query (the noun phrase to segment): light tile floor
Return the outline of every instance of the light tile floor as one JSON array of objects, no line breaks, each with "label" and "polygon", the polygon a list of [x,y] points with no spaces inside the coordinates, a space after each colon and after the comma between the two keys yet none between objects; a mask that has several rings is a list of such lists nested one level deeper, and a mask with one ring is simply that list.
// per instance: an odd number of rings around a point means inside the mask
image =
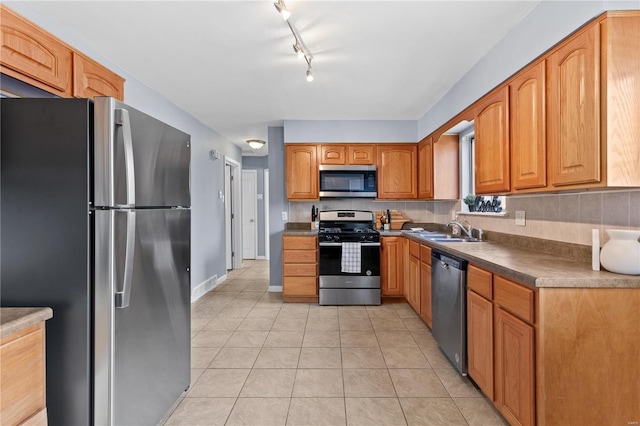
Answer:
[{"label": "light tile floor", "polygon": [[429,330],[407,303],[376,306],[325,307],[311,304],[282,304],[281,293],[268,293],[268,261],[245,261],[241,269],[230,271],[227,280],[192,305],[192,385],[168,419],[166,425],[483,425],[506,425],[493,407],[471,383],[456,372],[440,352]]}]

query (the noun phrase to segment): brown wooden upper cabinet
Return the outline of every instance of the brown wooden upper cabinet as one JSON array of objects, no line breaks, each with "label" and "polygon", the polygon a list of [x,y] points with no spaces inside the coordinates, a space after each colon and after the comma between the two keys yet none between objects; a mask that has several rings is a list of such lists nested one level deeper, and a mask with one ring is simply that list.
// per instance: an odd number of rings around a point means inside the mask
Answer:
[{"label": "brown wooden upper cabinet", "polygon": [[294,200],[315,200],[319,198],[318,181],[318,174],[317,145],[311,144],[289,144],[285,146],[285,158],[287,199]]},{"label": "brown wooden upper cabinet", "polygon": [[416,199],[418,190],[417,179],[417,146],[414,144],[382,144],[376,146],[377,159],[378,199]]},{"label": "brown wooden upper cabinet", "polygon": [[72,67],[72,50],[63,43],[39,27],[9,9],[5,5],[0,5],[1,20],[0,27],[1,50],[0,55],[0,71],[17,79],[25,82],[51,93],[64,97],[70,97],[72,93],[71,75]]},{"label": "brown wooden upper cabinet", "polygon": [[124,101],[124,79],[96,62],[78,52],[39,27],[4,6],[0,5],[1,20],[0,29],[1,48],[0,55],[0,72],[11,76],[53,94],[63,97],[79,97],[110,96]]},{"label": "brown wooden upper cabinet", "polygon": [[327,165],[342,165],[346,164],[346,145],[330,144],[328,145],[320,145],[320,164]]},{"label": "brown wooden upper cabinet", "polygon": [[433,179],[434,175],[433,170],[434,163],[433,154],[433,137],[427,137],[418,144],[418,199],[429,199],[433,198],[434,188]]},{"label": "brown wooden upper cabinet", "polygon": [[422,140],[418,145],[418,199],[457,199],[459,195],[459,138],[457,134],[442,134],[435,142],[432,135]]},{"label": "brown wooden upper cabinet", "polygon": [[540,189],[552,190],[604,187],[640,187],[640,143],[640,99],[638,85],[629,83],[640,80],[640,11],[607,12],[562,42],[544,57],[546,61],[546,107],[547,185]]},{"label": "brown wooden upper cabinet", "polygon": [[510,188],[509,125],[509,115],[508,86],[504,86],[495,90],[484,97],[476,104],[476,109],[474,126],[475,132],[475,186],[476,194],[492,194],[508,192]]},{"label": "brown wooden upper cabinet", "polygon": [[73,53],[73,96],[83,98],[92,98],[96,96],[109,96],[120,100],[124,100],[124,79],[96,62],[87,57],[76,52]]},{"label": "brown wooden upper cabinet", "polygon": [[550,147],[549,157],[552,185],[557,186],[596,182],[600,182],[600,72],[599,51],[600,29],[598,25],[592,25],[565,42],[548,57],[549,87],[549,111],[548,132]]},{"label": "brown wooden upper cabinet", "polygon": [[524,189],[545,187],[547,183],[546,164],[547,166],[546,150],[545,65],[545,61],[541,60],[518,73],[509,85],[510,97],[510,113],[511,167],[512,189],[516,192]]},{"label": "brown wooden upper cabinet", "polygon": [[325,165],[371,165],[375,164],[374,148],[374,144],[351,144],[347,145],[339,144],[325,144],[320,146],[320,164]]}]

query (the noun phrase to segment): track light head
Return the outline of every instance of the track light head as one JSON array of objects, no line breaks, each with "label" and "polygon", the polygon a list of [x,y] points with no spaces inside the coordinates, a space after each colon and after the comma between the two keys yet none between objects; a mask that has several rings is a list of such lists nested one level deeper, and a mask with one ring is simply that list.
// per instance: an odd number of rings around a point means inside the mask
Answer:
[{"label": "track light head", "polygon": [[294,51],[299,59],[303,59],[305,55],[304,51],[303,50],[299,45],[297,41],[293,46]]},{"label": "track light head", "polygon": [[278,1],[274,3],[274,5],[277,10],[281,15],[284,20],[287,21],[291,15],[291,13],[286,7],[283,0],[278,0]]},{"label": "track light head", "polygon": [[306,79],[308,82],[312,82],[314,79],[314,77],[311,70],[311,67],[309,67],[306,73]]}]

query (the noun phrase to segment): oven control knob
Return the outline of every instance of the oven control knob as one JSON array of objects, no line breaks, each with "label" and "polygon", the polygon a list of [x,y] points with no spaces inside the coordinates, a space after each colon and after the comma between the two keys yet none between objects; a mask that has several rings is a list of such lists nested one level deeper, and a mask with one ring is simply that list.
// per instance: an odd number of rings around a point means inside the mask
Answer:
[{"label": "oven control knob", "polygon": [[331,241],[333,240],[333,236],[329,235],[327,235],[323,238],[327,241]]},{"label": "oven control knob", "polygon": [[340,237],[336,235],[335,237],[334,235],[334,241],[338,242],[340,239]]}]

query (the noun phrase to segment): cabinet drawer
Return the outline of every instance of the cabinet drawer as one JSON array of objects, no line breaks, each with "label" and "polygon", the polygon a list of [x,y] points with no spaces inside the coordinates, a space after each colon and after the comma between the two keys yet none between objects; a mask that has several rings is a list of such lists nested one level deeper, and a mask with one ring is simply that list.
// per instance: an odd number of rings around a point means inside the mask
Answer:
[{"label": "cabinet drawer", "polygon": [[492,278],[492,273],[489,272],[469,264],[468,266],[467,277],[468,288],[488,299],[491,300],[493,299]]},{"label": "cabinet drawer", "polygon": [[420,245],[420,257],[421,261],[426,263],[431,266],[431,248],[427,246],[423,245]]},{"label": "cabinet drawer", "polygon": [[316,237],[306,237],[285,236],[283,239],[283,250],[317,250],[317,244]]},{"label": "cabinet drawer", "polygon": [[532,324],[534,323],[534,304],[535,294],[534,290],[530,289],[498,276],[494,276],[494,302],[521,319]]},{"label": "cabinet drawer", "polygon": [[409,243],[409,249],[410,255],[416,257],[416,258],[420,258],[420,244],[414,241],[410,240]]},{"label": "cabinet drawer", "polygon": [[317,273],[317,265],[314,263],[285,263],[283,266],[283,276],[294,277],[316,277]]},{"label": "cabinet drawer", "polygon": [[290,263],[317,263],[317,250],[283,250],[283,261],[285,264]]},{"label": "cabinet drawer", "polygon": [[318,293],[317,288],[317,279],[314,277],[283,277],[283,291],[285,296],[317,296]]}]

